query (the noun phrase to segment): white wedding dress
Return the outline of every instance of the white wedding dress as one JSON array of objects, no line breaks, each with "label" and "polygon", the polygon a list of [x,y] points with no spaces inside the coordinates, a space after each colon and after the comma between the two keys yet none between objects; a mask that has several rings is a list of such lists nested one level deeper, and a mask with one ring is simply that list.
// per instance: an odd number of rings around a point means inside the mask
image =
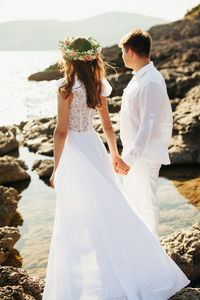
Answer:
[{"label": "white wedding dress", "polygon": [[[133,211],[126,200],[104,145],[92,126],[95,110],[86,106],[86,91],[84,85],[76,79],[73,89],[74,97],[70,106],[68,126],[68,133],[56,172],[54,182],[56,198],[55,216],[46,274],[46,282],[42,300],[165,300],[187,285],[190,281],[175,263],[167,254],[142,221]],[[104,89],[102,95],[107,96],[112,91],[108,83],[104,78]],[[63,80],[58,82],[61,86]]]}]

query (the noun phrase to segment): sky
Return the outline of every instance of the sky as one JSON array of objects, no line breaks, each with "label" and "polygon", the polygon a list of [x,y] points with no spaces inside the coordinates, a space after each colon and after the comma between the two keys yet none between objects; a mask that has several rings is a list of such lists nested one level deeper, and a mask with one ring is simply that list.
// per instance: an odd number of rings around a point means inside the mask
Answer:
[{"label": "sky", "polygon": [[137,13],[149,16],[158,17],[166,20],[173,21],[177,20],[183,17],[186,11],[199,4],[200,0],[126,0],[56,0],[0,0],[0,22],[3,22],[17,20],[23,20],[54,19],[62,21],[67,21],[83,19],[103,13],[116,11]]}]

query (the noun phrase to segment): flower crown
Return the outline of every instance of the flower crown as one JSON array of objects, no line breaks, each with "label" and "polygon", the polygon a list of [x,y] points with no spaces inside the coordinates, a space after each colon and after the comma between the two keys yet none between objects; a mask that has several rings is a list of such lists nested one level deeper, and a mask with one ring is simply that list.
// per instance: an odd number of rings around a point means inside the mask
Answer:
[{"label": "flower crown", "polygon": [[59,41],[59,47],[62,53],[63,58],[66,60],[71,61],[76,60],[87,61],[91,61],[99,58],[99,57],[101,50],[100,44],[93,38],[91,37],[87,38],[83,37],[74,38],[73,36],[71,39],[67,38],[63,41]]}]

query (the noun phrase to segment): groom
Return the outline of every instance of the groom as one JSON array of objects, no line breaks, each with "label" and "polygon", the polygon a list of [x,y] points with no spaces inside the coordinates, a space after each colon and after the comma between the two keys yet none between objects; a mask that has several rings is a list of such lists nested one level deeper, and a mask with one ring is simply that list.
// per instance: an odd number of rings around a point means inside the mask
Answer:
[{"label": "groom", "polygon": [[153,63],[150,59],[151,41],[151,37],[147,32],[140,30],[134,30],[123,37],[119,45],[122,50],[122,56],[126,67],[134,70],[134,76],[124,90],[120,116],[120,135],[123,147],[123,156],[112,163],[116,172],[121,174],[125,174],[125,169],[128,175],[124,177],[123,186],[128,201],[135,213],[137,213],[155,237],[159,239],[158,231],[159,219],[159,211],[158,202],[156,196],[157,183],[161,164],[170,164],[168,152],[168,147],[171,137],[173,122],[171,106],[168,96],[165,82],[160,72],[155,68]]}]

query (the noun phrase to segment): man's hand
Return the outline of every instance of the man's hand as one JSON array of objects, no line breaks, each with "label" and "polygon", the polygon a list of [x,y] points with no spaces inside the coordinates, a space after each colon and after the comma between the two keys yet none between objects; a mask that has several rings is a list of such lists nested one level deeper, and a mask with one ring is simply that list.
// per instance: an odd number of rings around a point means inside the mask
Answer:
[{"label": "man's hand", "polygon": [[114,159],[112,163],[113,165],[113,167],[116,173],[118,173],[122,175],[127,175],[130,169],[130,165],[129,167],[120,157],[118,157]]}]

